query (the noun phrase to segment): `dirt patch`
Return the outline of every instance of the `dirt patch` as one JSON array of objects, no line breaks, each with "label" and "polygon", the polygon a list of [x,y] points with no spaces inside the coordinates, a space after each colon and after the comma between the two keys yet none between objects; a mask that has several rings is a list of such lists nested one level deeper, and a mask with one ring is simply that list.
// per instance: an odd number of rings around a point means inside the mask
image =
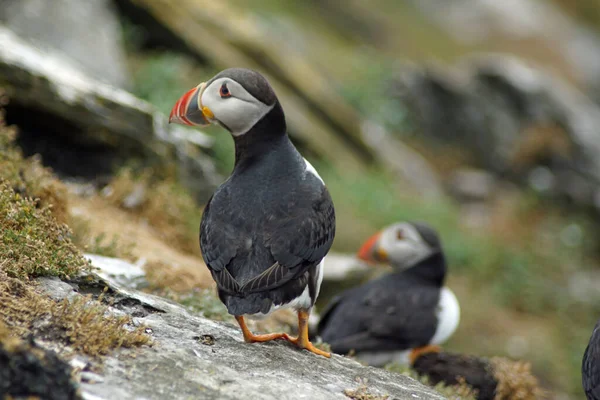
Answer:
[{"label": "dirt patch", "polygon": [[162,241],[188,253],[199,254],[199,245],[198,234],[200,222],[201,210],[192,197],[177,181],[175,172],[161,171],[155,171],[147,169],[135,174],[131,169],[124,168],[117,175],[102,191],[102,196],[118,207],[138,216],[155,228]]},{"label": "dirt patch", "polygon": [[[165,242],[163,238],[163,233],[157,228],[151,226],[145,218],[119,208],[106,199],[96,195],[91,197],[81,197],[73,196],[70,200],[70,211],[74,215],[85,219],[91,236],[97,236],[103,234],[107,237],[117,237],[134,245],[129,251],[133,259],[143,259],[150,265],[169,265],[177,275],[169,279],[169,284],[183,285],[179,289],[187,289],[193,287],[205,288],[214,287],[214,283],[210,274],[199,254],[195,255],[181,251]],[[199,210],[198,215],[198,222],[201,214]],[[185,281],[191,276],[191,280]]]}]

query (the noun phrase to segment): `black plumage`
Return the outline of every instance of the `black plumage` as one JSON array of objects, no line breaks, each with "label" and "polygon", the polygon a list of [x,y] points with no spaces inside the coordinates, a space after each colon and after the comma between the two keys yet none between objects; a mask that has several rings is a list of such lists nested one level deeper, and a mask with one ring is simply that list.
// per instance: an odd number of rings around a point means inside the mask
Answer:
[{"label": "black plumage", "polygon": [[308,284],[312,307],[318,290],[318,266],[331,247],[335,232],[335,215],[332,200],[322,181],[307,169],[305,161],[288,138],[283,111],[271,88],[263,77],[252,71],[235,69],[224,71],[210,81],[225,75],[237,81],[251,94],[266,104],[274,104],[272,110],[245,134],[235,137],[235,167],[229,179],[214,193],[203,213],[200,230],[200,243],[203,257],[217,284],[219,296],[232,315],[267,313],[272,307],[288,303],[302,294]]},{"label": "black plumage", "polygon": [[582,365],[582,384],[588,400],[600,400],[600,321],[598,321],[594,329],[583,356]]},{"label": "black plumage", "polygon": [[[322,261],[332,245],[335,233],[335,213],[331,198],[322,180],[312,166],[301,156],[288,137],[283,109],[267,80],[257,72],[245,69],[233,68],[221,72],[207,82],[200,84],[183,94],[171,110],[169,121],[191,126],[220,125],[231,133],[235,144],[235,164],[231,175],[215,192],[204,209],[200,227],[200,246],[204,260],[216,283],[219,297],[239,324],[245,341],[251,343],[283,339],[315,354],[330,358],[329,353],[315,347],[309,340],[308,323],[311,309],[318,295],[322,277]],[[287,333],[253,334],[246,325],[245,315],[266,314],[281,306],[291,306],[298,313],[298,337],[291,337]]]},{"label": "black plumage", "polygon": [[322,339],[329,344],[334,352],[344,354],[353,350],[357,352],[370,351],[400,351],[428,345],[435,333],[438,322],[436,312],[440,297],[440,289],[445,278],[446,264],[442,251],[437,251],[427,258],[406,270],[389,274],[347,291],[332,301],[325,311],[319,323],[318,332]]}]

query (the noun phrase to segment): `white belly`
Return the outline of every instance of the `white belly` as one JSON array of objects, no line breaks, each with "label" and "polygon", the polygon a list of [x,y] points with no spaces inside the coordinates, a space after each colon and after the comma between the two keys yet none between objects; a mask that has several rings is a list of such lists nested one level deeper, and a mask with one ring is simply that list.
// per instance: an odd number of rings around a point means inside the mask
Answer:
[{"label": "white belly", "polygon": [[453,292],[449,288],[445,287],[441,290],[437,313],[438,319],[438,325],[434,335],[431,340],[431,344],[439,345],[447,341],[457,328],[460,320],[460,309],[458,301]]}]

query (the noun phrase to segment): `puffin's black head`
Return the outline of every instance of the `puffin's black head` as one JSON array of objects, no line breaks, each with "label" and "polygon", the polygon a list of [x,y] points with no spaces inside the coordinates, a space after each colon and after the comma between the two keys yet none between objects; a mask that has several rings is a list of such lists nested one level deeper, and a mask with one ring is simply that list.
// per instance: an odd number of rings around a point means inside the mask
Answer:
[{"label": "puffin's black head", "polygon": [[363,260],[369,262],[381,262],[390,263],[394,268],[401,269],[406,269],[411,267],[430,256],[442,252],[441,243],[437,232],[427,224],[420,222],[402,222],[391,225],[385,228],[368,239],[361,248],[358,253],[358,257]]},{"label": "puffin's black head", "polygon": [[171,112],[169,121],[194,126],[205,126],[211,123],[219,124],[229,131],[234,136],[240,136],[246,133],[275,108],[283,119],[283,113],[273,90],[267,80],[262,75],[255,71],[241,68],[230,68],[221,72],[208,81],[200,84],[183,95],[177,102]]}]

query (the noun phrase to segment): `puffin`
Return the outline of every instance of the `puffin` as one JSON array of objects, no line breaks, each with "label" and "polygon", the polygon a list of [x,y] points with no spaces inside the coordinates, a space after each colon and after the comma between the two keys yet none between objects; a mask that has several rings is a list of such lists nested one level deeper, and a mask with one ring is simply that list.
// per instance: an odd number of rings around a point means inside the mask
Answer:
[{"label": "puffin", "polygon": [[354,353],[358,359],[372,366],[383,366],[389,363],[412,364],[421,354],[440,350],[439,345],[446,341],[456,330],[460,319],[460,308],[456,297],[450,289],[444,286],[447,267],[439,236],[433,228],[423,222],[399,222],[383,229],[367,240],[358,252],[358,258],[373,264],[378,262],[391,264],[393,272],[346,291],[336,297],[325,307],[317,328],[317,336],[330,345],[333,352],[340,354]]},{"label": "puffin", "polygon": [[584,390],[588,400],[600,400],[600,319],[596,324],[584,353],[582,361],[582,382]]},{"label": "puffin", "polygon": [[[191,126],[219,125],[231,134],[235,147],[235,161],[233,170],[227,180],[216,189],[204,209],[200,225],[200,246],[203,258],[216,284],[218,296],[239,324],[245,341],[251,343],[282,339],[310,352],[329,358],[331,354],[315,347],[308,338],[308,322],[311,310],[319,294],[323,275],[324,259],[334,240],[336,223],[334,205],[323,180],[315,169],[298,151],[288,136],[283,108],[266,78],[256,71],[240,68],[231,68],[222,71],[210,79],[185,93],[175,104],[168,121]],[[245,317],[262,318],[275,310],[290,307],[298,313],[298,337],[292,337],[285,333],[253,334],[246,325]]]}]

